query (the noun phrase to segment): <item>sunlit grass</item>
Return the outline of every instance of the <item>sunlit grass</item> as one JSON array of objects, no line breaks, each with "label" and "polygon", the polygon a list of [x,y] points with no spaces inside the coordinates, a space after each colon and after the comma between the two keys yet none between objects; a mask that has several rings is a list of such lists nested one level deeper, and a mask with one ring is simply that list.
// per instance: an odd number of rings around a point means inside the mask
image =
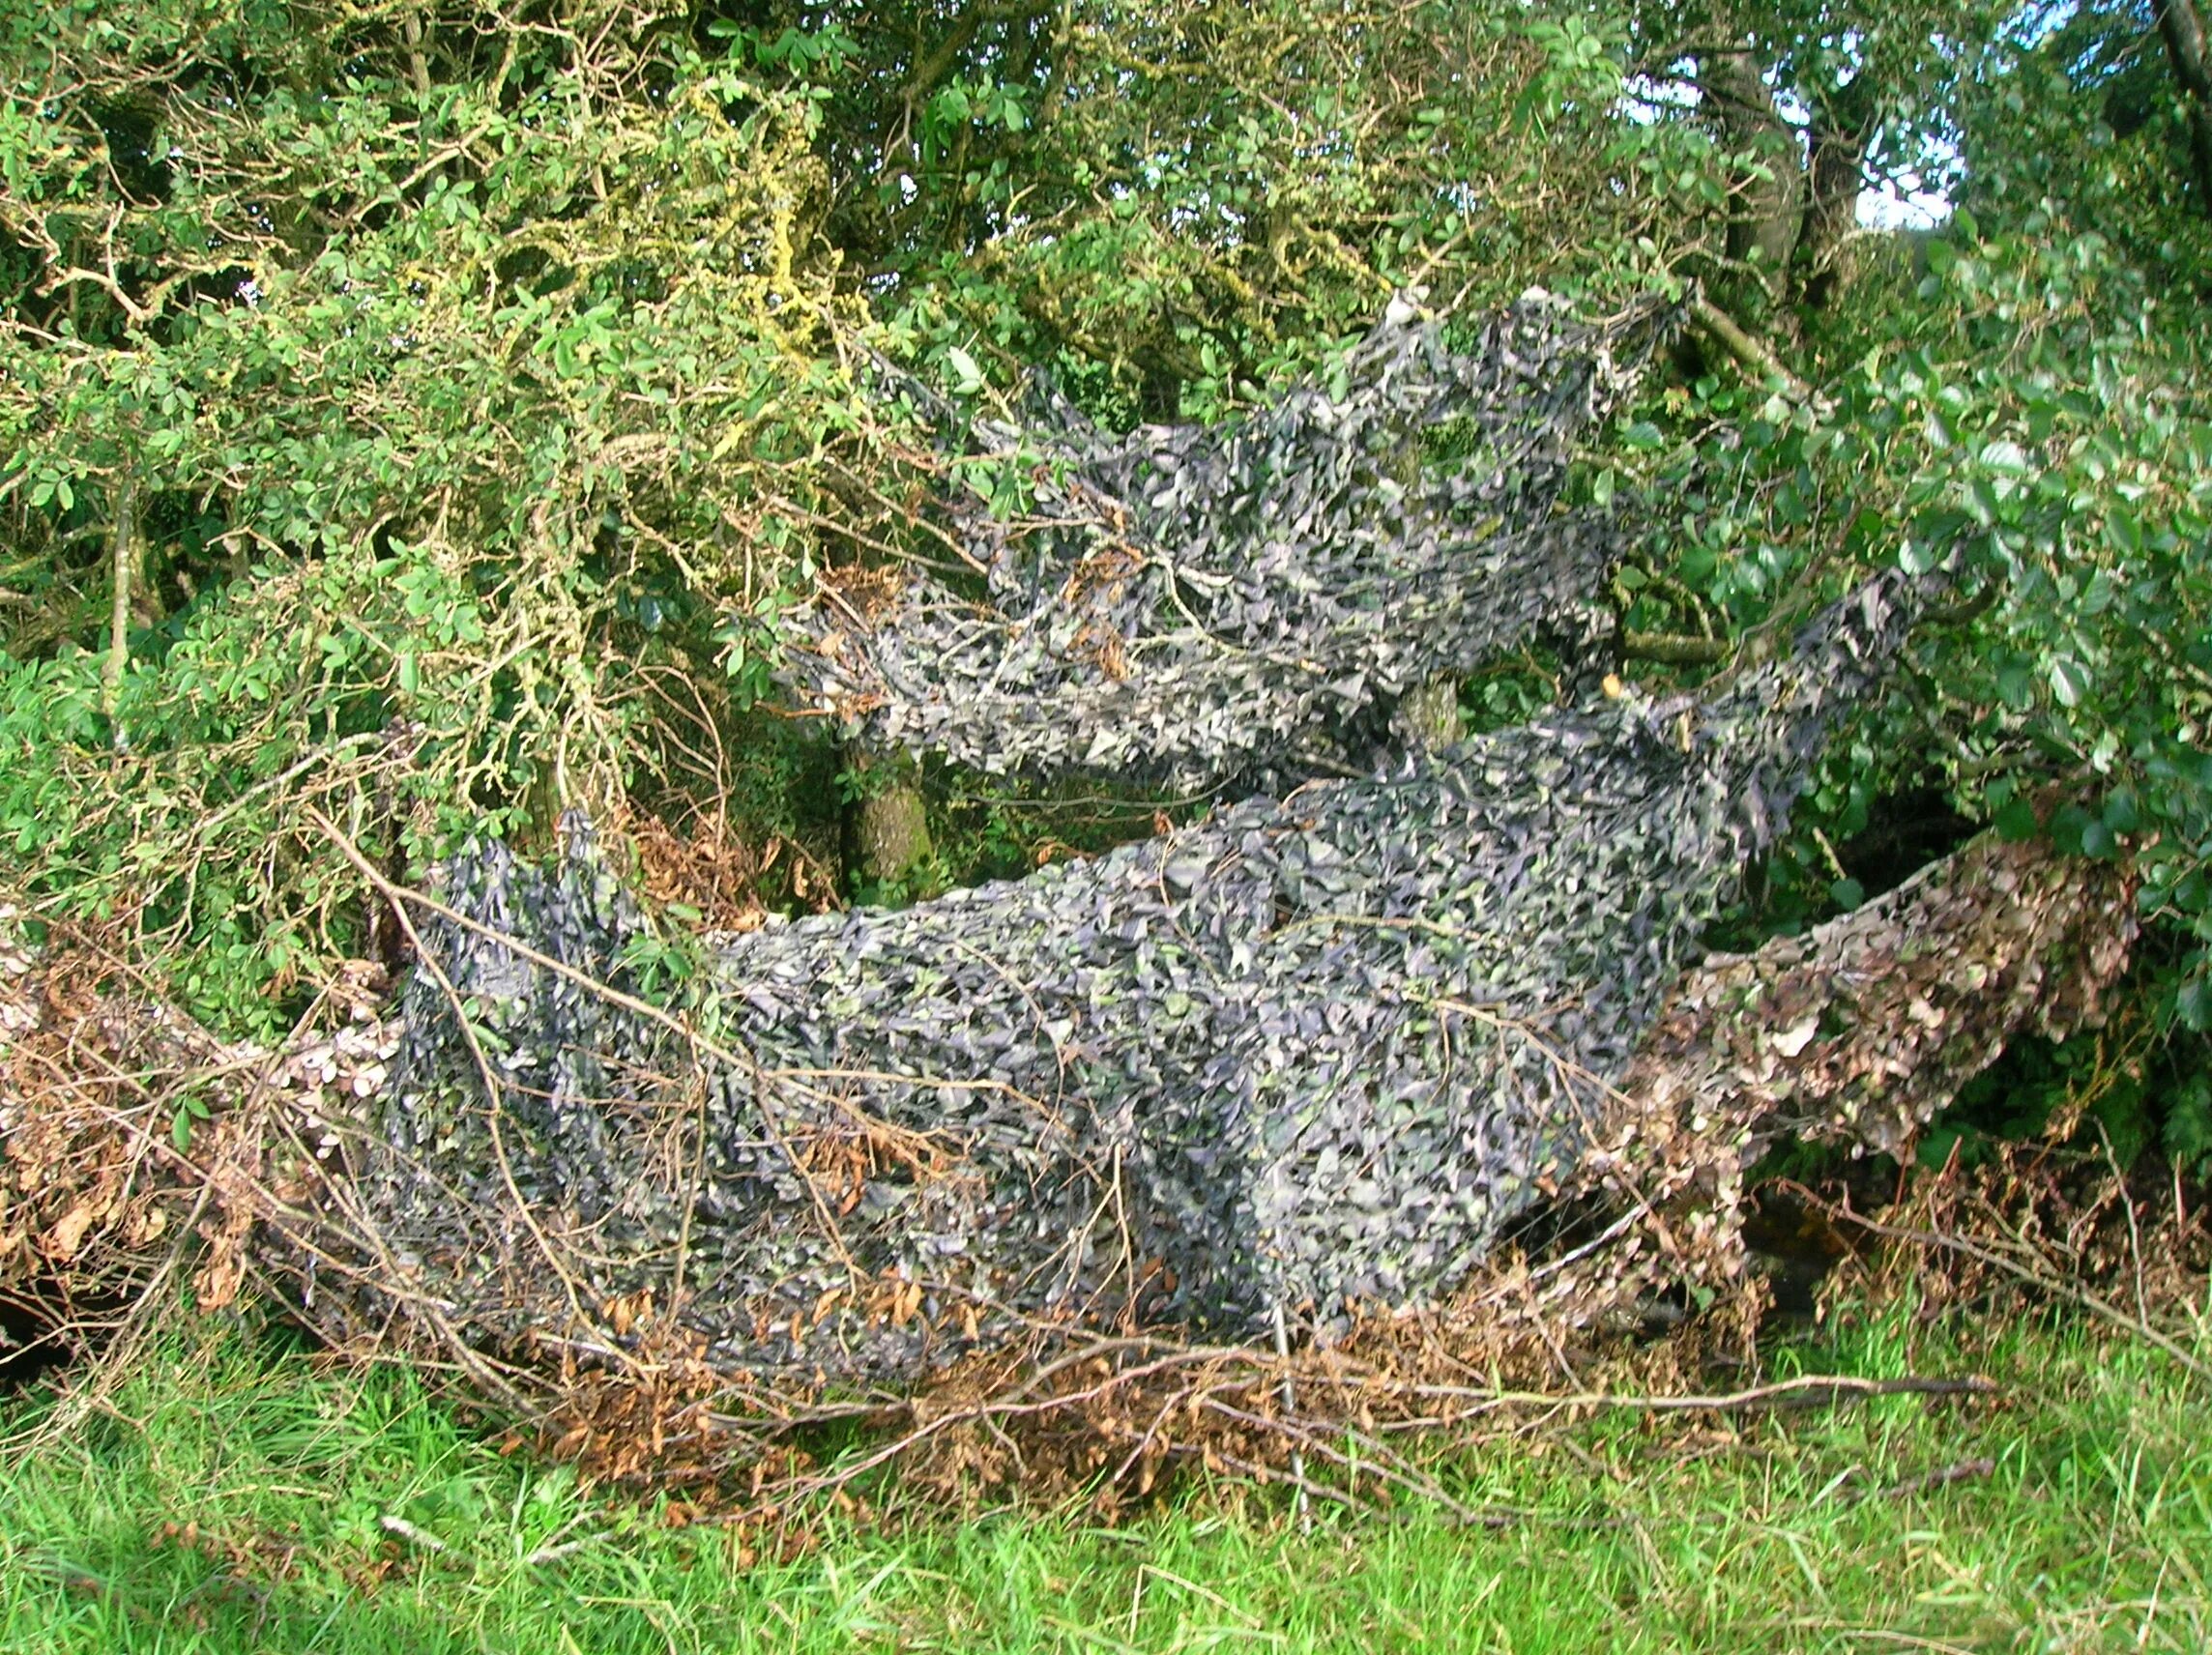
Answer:
[{"label": "sunlit grass", "polygon": [[[837,1532],[796,1560],[753,1560],[737,1535],[669,1527],[655,1509],[593,1495],[565,1470],[522,1463],[403,1375],[344,1376],[267,1342],[213,1333],[173,1343],[67,1443],[0,1462],[0,1647],[12,1651],[620,1651],[1394,1649],[1550,1650],[2202,1649],[2212,1645],[2212,1451],[2202,1392],[2165,1356],[2073,1326],[1906,1335],[1894,1317],[1784,1359],[1853,1374],[1983,1371],[2003,1386],[1997,1402],[1897,1399],[1778,1419],[1653,1422],[1615,1414],[1557,1439],[1469,1449],[1451,1470],[1465,1500],[1528,1513],[1495,1528],[1455,1525],[1441,1509],[1405,1509],[1389,1520],[1316,1509],[1303,1522],[1271,1492],[1192,1488],[1133,1525],[1108,1531],[1069,1512],[920,1518],[894,1531]],[[0,1403],[0,1431],[33,1425],[45,1402]]]}]

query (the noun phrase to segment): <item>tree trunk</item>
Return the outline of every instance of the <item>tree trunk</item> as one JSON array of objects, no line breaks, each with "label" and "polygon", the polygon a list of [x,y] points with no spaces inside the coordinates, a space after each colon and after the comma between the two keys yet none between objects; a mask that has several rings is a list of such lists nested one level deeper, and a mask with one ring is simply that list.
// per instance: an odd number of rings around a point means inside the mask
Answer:
[{"label": "tree trunk", "polygon": [[1804,176],[1797,134],[1778,111],[1756,52],[1747,41],[1743,45],[1704,56],[1699,82],[1718,123],[1724,143],[1750,161],[1733,180],[1725,251],[1735,264],[1749,267],[1755,285],[1769,305],[1784,298],[1803,218]]},{"label": "tree trunk", "polygon": [[2193,0],[2156,0],[2156,17],[2180,92],[2187,126],[2199,212],[2212,217],[2212,69],[2208,69],[2204,25]]},{"label": "tree trunk", "polygon": [[112,570],[111,607],[108,648],[102,677],[103,709],[111,719],[115,716],[122,681],[129,658],[129,632],[134,583],[139,556],[138,508],[135,479],[126,459],[118,473],[111,547]]},{"label": "tree trunk", "polygon": [[932,855],[933,845],[916,762],[904,752],[887,754],[855,749],[850,759],[854,770],[865,778],[863,793],[854,806],[849,824],[850,862],[866,881],[881,885],[899,882]]},{"label": "tree trunk", "polygon": [[1868,73],[1862,70],[1858,77],[1822,100],[1816,107],[1809,136],[1805,204],[1792,281],[1798,304],[1813,310],[1825,307],[1849,281],[1843,249],[1856,224],[1858,200],[1865,184],[1864,164],[1877,121]]},{"label": "tree trunk", "polygon": [[1416,686],[1402,697],[1392,718],[1393,733],[1407,748],[1418,751],[1435,751],[1454,744],[1464,739],[1465,731],[1459,704],[1459,680],[1451,677],[1438,677]]}]

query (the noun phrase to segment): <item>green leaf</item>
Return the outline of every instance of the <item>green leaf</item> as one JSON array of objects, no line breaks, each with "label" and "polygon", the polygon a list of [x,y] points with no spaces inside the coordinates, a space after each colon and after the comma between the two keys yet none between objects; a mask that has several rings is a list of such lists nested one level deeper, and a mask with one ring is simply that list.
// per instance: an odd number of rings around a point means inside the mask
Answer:
[{"label": "green leaf", "polygon": [[2034,838],[2040,829],[2037,814],[2031,804],[2024,798],[2013,798],[1996,811],[1994,826],[2000,837],[2008,843],[2022,843]]},{"label": "green leaf", "polygon": [[2063,854],[2080,855],[2085,852],[2084,835],[2095,820],[2078,805],[2069,804],[2057,810],[2050,826],[2052,841]]},{"label": "green leaf", "polygon": [[2052,692],[2062,707],[2074,709],[2080,706],[2087,693],[2090,682],[2087,672],[2077,662],[2067,657],[2056,657],[2049,665],[2049,675]]}]

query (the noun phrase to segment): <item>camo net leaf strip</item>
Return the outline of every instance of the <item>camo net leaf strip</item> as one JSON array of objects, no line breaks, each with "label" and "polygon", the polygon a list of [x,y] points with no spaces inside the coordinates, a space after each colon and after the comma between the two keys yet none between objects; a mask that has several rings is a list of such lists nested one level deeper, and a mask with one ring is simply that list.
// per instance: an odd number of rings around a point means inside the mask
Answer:
[{"label": "camo net leaf strip", "polygon": [[1299,387],[1271,408],[1220,426],[1144,426],[1124,436],[1102,433],[1062,400],[1040,397],[1027,424],[945,425],[954,471],[985,454],[1024,468],[1030,498],[1016,515],[998,518],[974,495],[955,502],[952,528],[969,561],[985,573],[980,592],[910,570],[888,601],[840,588],[838,575],[792,618],[801,643],[789,656],[786,682],[804,706],[841,717],[867,740],[943,753],[986,772],[1103,772],[1197,789],[1229,782],[1280,787],[1324,765],[1364,764],[1399,697],[1438,675],[1468,675],[1530,644],[1547,643],[1587,674],[1611,626],[1597,602],[1618,556],[1621,538],[1607,512],[1559,508],[1576,439],[1621,401],[1651,353],[1680,323],[1675,310],[1644,304],[1601,327],[1578,326],[1539,294],[1485,323],[1470,350],[1452,349],[1444,325],[1403,302],[1343,360],[1337,384]]}]

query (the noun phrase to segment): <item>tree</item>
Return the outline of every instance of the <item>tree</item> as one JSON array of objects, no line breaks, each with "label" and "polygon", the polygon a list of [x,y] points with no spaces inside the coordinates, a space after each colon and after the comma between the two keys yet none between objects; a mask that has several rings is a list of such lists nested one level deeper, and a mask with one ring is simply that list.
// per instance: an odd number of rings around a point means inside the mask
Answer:
[{"label": "tree", "polygon": [[2204,25],[2192,0],[2159,0],[2154,11],[2182,105],[2199,211],[2212,215],[2212,68],[2208,68]]},{"label": "tree", "polygon": [[[1756,1147],[1786,1131],[1895,1150],[2008,1038],[2125,1012],[2163,1031],[2127,1135],[2188,1169],[2212,1156],[2204,1030],[2212,1021],[2212,443],[2200,313],[2212,262],[2197,0],[1784,6],[1007,0],[407,3],[78,0],[0,18],[0,878],[33,920],[72,926],[213,1027],[274,1037],[351,995],[364,952],[407,964],[408,1061],[344,1155],[292,1163],[319,1203],[258,1215],[315,1259],[321,1313],[428,1306],[474,1375],[520,1350],[606,1355],[673,1304],[723,1365],[871,1378],[1046,1321],[1094,1333],[1125,1313],[1250,1334],[1361,1295],[1441,1292],[1549,1186],[1599,1202],[1625,1179],[1711,1243],[1689,1267],[1650,1230],[1642,1283],[1730,1266],[1726,1212]],[[1434,361],[1491,358],[1485,319],[1515,303],[1617,340],[1642,318],[1682,319],[1641,379],[1594,396],[1548,334],[1523,342],[1542,443],[1500,463],[1486,398],[1446,396],[1368,424],[1378,321],[1435,314]],[[773,863],[789,883],[743,893],[792,911],[964,883],[948,901],[764,921],[692,880]],[[1471,743],[1414,760],[1388,715],[1441,681]],[[1899,798],[1938,797],[1945,835],[1882,868],[1863,849]],[[1916,178],[1931,206],[1907,233],[1863,220],[1862,189]],[[1074,695],[1131,644],[1190,676]],[[1222,482],[1311,513],[1301,538],[1238,520]],[[979,660],[1022,696],[931,695]],[[1162,797],[1169,780],[1265,782],[1254,798]],[[918,771],[831,728],[826,710],[884,745],[929,738]],[[580,806],[603,838],[544,869]],[[1065,620],[1071,635],[1027,661],[1004,641]],[[1324,760],[1353,773],[1283,798]]]},{"label": "tree", "polygon": [[[1560,494],[1574,507],[1653,496],[1669,506],[1604,592],[1626,629],[1695,673],[1770,640],[1870,570],[1967,537],[1977,584],[1911,705],[1843,744],[1746,925],[1804,922],[1854,888],[1828,857],[1886,791],[1933,784],[1982,819],[2056,783],[2069,844],[2139,859],[2174,957],[2162,1003],[2202,1020],[2204,906],[2203,426],[2194,312],[2206,272],[2205,218],[2171,182],[2197,129],[2186,4],[2164,7],[2179,79],[2150,94],[2116,45],[2131,13],[1810,4],[1756,16],[1692,4],[1540,13],[1468,7],[935,4],[454,9],[87,3],[11,16],[0,39],[0,507],[8,515],[4,838],[12,876],[45,912],[120,915],[132,947],[211,1017],[280,1021],[366,939],[363,888],[302,812],[308,802],[408,870],[485,829],[544,845],[565,803],[750,828],[789,829],[835,766],[773,711],[790,617],[819,580],[946,554],[950,510],[975,496],[1019,510],[1021,478],[972,454],[947,474],[922,409],[865,390],[879,354],[965,404],[987,403],[1035,368],[1106,427],[1247,409],[1300,373],[1327,375],[1399,288],[1469,315],[1538,282],[1594,315],[1703,284],[1707,347],[1590,435]],[[1940,228],[1900,237],[1855,222],[1862,183],[1918,167],[1965,210]],[[1476,723],[1527,713],[1559,689],[1542,654],[1496,662],[1466,689]],[[959,876],[959,835],[941,831],[937,864]]]}]

